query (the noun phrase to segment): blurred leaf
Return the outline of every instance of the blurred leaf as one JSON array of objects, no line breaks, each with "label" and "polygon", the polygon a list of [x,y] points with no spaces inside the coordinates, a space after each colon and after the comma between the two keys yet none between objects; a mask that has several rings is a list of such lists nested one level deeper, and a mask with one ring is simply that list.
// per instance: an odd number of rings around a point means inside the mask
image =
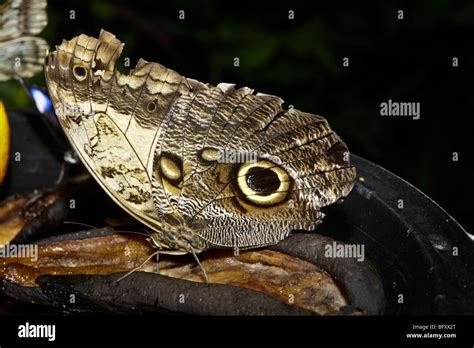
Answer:
[{"label": "blurred leaf", "polygon": [[258,41],[251,42],[246,46],[243,47],[241,55],[241,59],[240,64],[241,68],[248,70],[254,70],[259,68],[264,69],[271,69],[271,66],[268,66],[269,61],[276,51],[277,46],[277,42],[276,38],[272,37],[268,37],[265,39],[261,39]]},{"label": "blurred leaf", "polygon": [[[304,24],[298,27],[285,36],[284,41],[292,53],[298,56],[306,56],[308,60],[311,64],[316,64],[318,60],[323,66],[333,74],[336,74],[340,72],[340,65],[337,64],[334,56],[329,47],[325,41],[325,35],[317,21],[313,21]],[[311,62],[311,58],[316,60]]]},{"label": "blurred leaf", "polygon": [[101,18],[105,20],[110,20],[116,16],[116,12],[114,7],[109,1],[103,0],[99,0],[101,1],[91,1],[89,2],[90,6],[90,10],[96,15]]}]

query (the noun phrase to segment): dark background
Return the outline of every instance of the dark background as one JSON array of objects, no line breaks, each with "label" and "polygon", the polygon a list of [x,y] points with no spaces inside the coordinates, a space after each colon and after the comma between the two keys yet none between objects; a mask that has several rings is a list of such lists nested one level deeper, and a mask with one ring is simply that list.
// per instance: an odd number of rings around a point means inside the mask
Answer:
[{"label": "dark background", "polygon": [[[126,44],[122,58],[130,57],[132,68],[139,58],[158,62],[188,77],[211,83],[230,82],[253,88],[260,92],[277,95],[296,108],[325,116],[352,151],[388,169],[419,188],[453,215],[468,231],[472,231],[471,198],[474,192],[469,164],[472,160],[471,143],[473,129],[470,125],[474,107],[473,89],[474,53],[472,48],[474,35],[474,3],[446,0],[431,1],[333,2],[286,1],[282,2],[182,1],[69,1],[49,1],[49,23],[42,35],[53,46],[82,33],[97,37],[101,28],[110,31]],[[415,121],[410,117],[380,117],[380,103],[389,100],[403,102],[421,102],[421,118]],[[0,94],[9,108],[32,107],[28,97],[15,81],[0,84]],[[350,67],[342,67],[343,57],[350,57]],[[32,80],[39,85],[44,85],[44,78],[39,76]],[[288,10],[295,10],[295,20],[288,20]],[[452,67],[452,57],[459,57],[459,67]],[[452,152],[459,152],[459,162],[452,162]],[[404,10],[404,20],[397,19],[397,10]],[[233,67],[234,56],[240,58],[240,67]],[[178,20],[179,10],[185,10],[185,20]],[[75,10],[75,19],[70,19],[70,10]]]}]

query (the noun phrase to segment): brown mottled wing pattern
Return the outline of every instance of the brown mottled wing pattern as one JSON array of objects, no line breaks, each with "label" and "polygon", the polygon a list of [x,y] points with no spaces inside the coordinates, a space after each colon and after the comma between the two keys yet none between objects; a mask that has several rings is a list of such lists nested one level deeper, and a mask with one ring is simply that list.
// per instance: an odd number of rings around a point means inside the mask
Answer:
[{"label": "brown mottled wing pattern", "polygon": [[[286,237],[293,229],[313,229],[322,217],[321,208],[347,195],[352,188],[355,172],[344,159],[347,148],[330,128],[325,118],[297,111],[283,111],[281,106],[283,102],[279,97],[253,93],[249,88],[236,89],[231,85],[220,84],[216,87],[204,88],[192,95],[181,98],[170,115],[178,115],[180,110],[184,116],[172,118],[170,128],[176,130],[176,134],[166,132],[161,139],[162,146],[155,153],[155,159],[159,159],[162,149],[170,149],[190,167],[184,169],[184,180],[180,183],[179,192],[168,194],[170,205],[191,224],[203,229],[199,232],[212,246],[231,247],[253,247],[274,244]],[[234,165],[217,161],[208,163],[198,160],[202,150],[210,148],[225,152],[255,153],[258,160],[268,160],[275,167],[280,167],[289,173],[290,186],[280,192],[288,191],[285,198],[278,204],[262,205],[249,202],[247,194],[235,188],[238,177]],[[160,177],[156,174],[155,182],[159,183]],[[262,168],[261,173],[267,172]]]},{"label": "brown mottled wing pattern", "polygon": [[41,38],[33,36],[39,34],[47,24],[46,7],[46,0],[9,0],[0,7],[0,81],[7,80],[17,76],[24,78],[32,77],[43,69],[44,58],[47,52],[48,46],[45,40]]},{"label": "brown mottled wing pattern", "polygon": [[[322,218],[321,207],[331,204],[348,194],[352,188],[356,170],[348,163],[347,148],[322,117],[295,110],[282,110],[283,100],[274,96],[257,93],[246,87],[237,89],[231,84],[220,84],[215,87],[188,79],[162,65],[141,60],[128,75],[123,75],[114,67],[124,45],[110,33],[102,31],[98,39],[82,35],[61,44],[48,58],[46,69],[48,87],[61,123],[68,137],[89,171],[116,202],[133,216],[149,226],[159,235],[173,234],[200,249],[215,247],[234,247],[247,248],[274,244],[286,237],[295,229],[312,229]],[[228,161],[222,154],[244,154],[253,156],[251,161]],[[180,249],[178,245],[168,239],[166,245]]]}]

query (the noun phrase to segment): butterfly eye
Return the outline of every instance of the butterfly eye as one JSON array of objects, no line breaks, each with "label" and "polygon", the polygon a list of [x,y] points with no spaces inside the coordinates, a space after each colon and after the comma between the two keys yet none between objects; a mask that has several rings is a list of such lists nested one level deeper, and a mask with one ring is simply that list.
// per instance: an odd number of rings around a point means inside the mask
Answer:
[{"label": "butterfly eye", "polygon": [[87,76],[87,71],[85,67],[81,65],[75,65],[73,68],[73,73],[76,80],[81,81],[85,80]]},{"label": "butterfly eye", "polygon": [[237,172],[237,178],[236,183],[238,193],[246,200],[255,205],[268,206],[274,205],[283,202],[288,195],[290,188],[291,180],[288,174],[284,169],[269,161],[263,160],[253,163],[245,163],[240,166]]}]

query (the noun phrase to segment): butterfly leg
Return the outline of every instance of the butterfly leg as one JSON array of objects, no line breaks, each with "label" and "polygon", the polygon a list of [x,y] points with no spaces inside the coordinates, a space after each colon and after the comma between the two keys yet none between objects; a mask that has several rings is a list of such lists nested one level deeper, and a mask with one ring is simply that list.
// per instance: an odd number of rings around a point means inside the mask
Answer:
[{"label": "butterfly leg", "polygon": [[156,255],[159,255],[160,251],[161,250],[158,250],[150,255],[142,264],[128,272],[117,280],[116,282],[119,282],[133,273],[137,271],[143,267],[146,263]]},{"label": "butterfly leg", "polygon": [[194,249],[191,245],[190,247],[191,251],[197,263],[201,269],[203,273],[206,283],[207,285],[209,282],[209,281],[207,273],[205,269],[202,265]]},{"label": "butterfly leg", "polygon": [[156,253],[157,272],[157,274],[160,274],[160,268],[159,261],[160,253],[158,250]]},{"label": "butterfly leg", "polygon": [[164,253],[179,255],[180,254],[192,253],[196,261],[203,273],[206,283],[209,283],[208,275],[197,256],[197,252],[207,249],[201,238],[192,231],[184,228],[178,230],[169,229],[165,229],[160,233],[152,233],[148,240],[154,248],[159,248]]}]

